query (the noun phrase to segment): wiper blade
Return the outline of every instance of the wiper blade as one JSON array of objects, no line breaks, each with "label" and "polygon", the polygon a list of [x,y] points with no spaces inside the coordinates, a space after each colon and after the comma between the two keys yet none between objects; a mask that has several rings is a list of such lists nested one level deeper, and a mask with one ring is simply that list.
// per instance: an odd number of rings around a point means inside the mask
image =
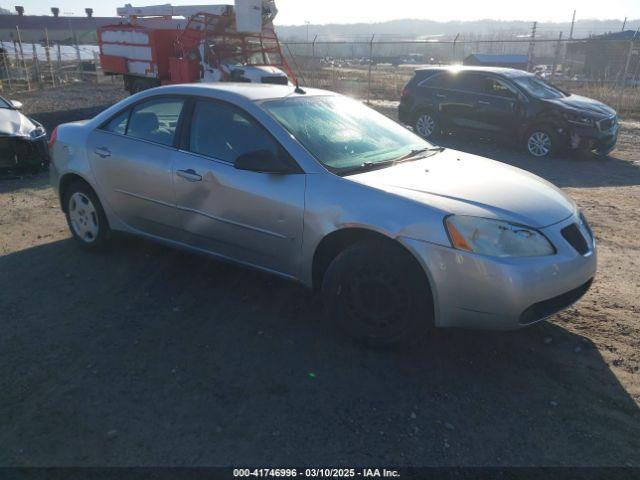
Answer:
[{"label": "wiper blade", "polygon": [[396,159],[376,162],[366,161],[357,166],[341,169],[336,169],[336,173],[340,175],[345,175],[356,172],[362,171],[366,171],[407,161],[416,160],[426,158],[426,153],[440,153],[446,149],[443,147],[427,147],[413,150],[406,155]]},{"label": "wiper blade", "polygon": [[360,171],[367,171],[374,168],[392,163],[392,161],[377,162],[366,161],[357,166],[346,168],[336,170],[339,175],[344,175]]},{"label": "wiper blade", "polygon": [[409,153],[395,160],[394,159],[394,163],[405,161],[413,159],[425,158],[420,155],[426,153],[432,152],[435,153],[440,153],[446,149],[443,147],[426,147],[424,148],[411,150]]}]

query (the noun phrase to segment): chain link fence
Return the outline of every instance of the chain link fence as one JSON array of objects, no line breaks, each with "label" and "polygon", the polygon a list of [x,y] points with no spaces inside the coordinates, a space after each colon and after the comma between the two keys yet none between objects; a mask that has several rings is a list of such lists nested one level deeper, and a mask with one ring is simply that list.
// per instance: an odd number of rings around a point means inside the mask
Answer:
[{"label": "chain link fence", "polygon": [[299,78],[300,84],[337,91],[368,100],[399,100],[402,89],[412,76],[415,69],[428,66],[467,65],[505,66],[529,71],[565,90],[600,100],[612,106],[624,115],[640,115],[640,36],[622,39],[594,38],[575,40],[563,39],[561,35],[556,39],[476,40],[471,39],[440,41],[421,40],[389,41],[372,36],[368,40],[342,41],[283,42],[283,49],[288,61]]},{"label": "chain link fence", "polygon": [[[415,69],[425,66],[469,65],[506,66],[533,72],[564,90],[597,99],[614,107],[623,115],[640,117],[640,34],[624,38],[618,36],[581,39],[563,39],[561,34],[556,38],[522,38],[506,40],[467,36],[450,40],[391,40],[374,36],[355,40],[282,41],[283,52],[302,85],[328,89],[348,94],[362,99],[395,101],[399,100],[402,89],[411,78]],[[4,93],[28,90],[50,88],[74,82],[111,83],[119,80],[102,74],[96,45],[82,45],[38,44],[21,42],[18,34],[17,39],[0,40],[0,87]]]}]

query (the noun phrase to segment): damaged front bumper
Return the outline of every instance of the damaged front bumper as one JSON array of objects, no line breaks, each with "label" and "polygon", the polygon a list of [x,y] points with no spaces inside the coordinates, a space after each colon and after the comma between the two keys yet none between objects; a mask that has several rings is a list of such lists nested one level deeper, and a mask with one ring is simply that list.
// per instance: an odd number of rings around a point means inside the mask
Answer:
[{"label": "damaged front bumper", "polygon": [[606,128],[601,128],[602,121],[595,127],[588,128],[572,126],[569,130],[569,145],[571,149],[576,149],[594,151],[601,155],[606,155],[612,151],[615,147],[617,142],[619,129],[619,124],[616,117],[612,117],[607,120]]},{"label": "damaged front bumper", "polygon": [[23,168],[36,168],[45,167],[49,162],[49,155],[46,131],[39,123],[36,123],[36,128],[27,135],[0,133],[0,169]]}]

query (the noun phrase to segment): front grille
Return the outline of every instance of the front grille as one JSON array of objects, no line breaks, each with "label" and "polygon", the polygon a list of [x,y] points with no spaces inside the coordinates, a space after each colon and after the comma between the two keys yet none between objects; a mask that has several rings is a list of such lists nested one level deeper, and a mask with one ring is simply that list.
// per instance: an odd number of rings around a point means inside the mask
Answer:
[{"label": "front grille", "polygon": [[601,120],[597,122],[598,126],[598,128],[602,131],[606,131],[610,129],[615,125],[617,120],[615,115],[606,119]]},{"label": "front grille", "polygon": [[519,324],[526,325],[544,319],[566,308],[581,298],[589,289],[594,279],[590,279],[589,281],[579,287],[555,297],[536,303],[527,308],[519,317]]},{"label": "front grille", "polygon": [[288,78],[285,76],[264,76],[261,80],[262,83],[266,84],[287,85],[288,83]]},{"label": "front grille", "polygon": [[577,224],[574,223],[568,226],[561,230],[561,234],[567,241],[580,255],[584,255],[589,252],[589,246],[586,239],[584,237]]}]

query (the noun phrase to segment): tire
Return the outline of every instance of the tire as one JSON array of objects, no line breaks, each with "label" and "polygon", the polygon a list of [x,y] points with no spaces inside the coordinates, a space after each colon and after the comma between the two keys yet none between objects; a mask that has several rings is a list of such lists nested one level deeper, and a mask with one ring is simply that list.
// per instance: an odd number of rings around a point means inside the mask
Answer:
[{"label": "tire", "polygon": [[442,130],[441,120],[437,115],[430,111],[421,111],[416,116],[413,125],[414,132],[425,139],[432,139],[441,134]]},{"label": "tire", "polygon": [[327,319],[353,338],[372,347],[391,347],[421,339],[433,325],[433,311],[431,291],[423,271],[413,257],[401,247],[385,241],[362,241],[348,247],[337,256],[328,267],[322,283],[322,298]]},{"label": "tire", "polygon": [[548,158],[553,156],[559,151],[559,137],[554,133],[552,128],[543,125],[541,126],[536,126],[529,129],[524,136],[524,146],[529,155],[538,158]]},{"label": "tire", "polygon": [[83,181],[76,180],[68,187],[64,193],[63,204],[66,217],[69,228],[75,240],[84,248],[92,250],[98,250],[104,248],[112,234],[105,214],[102,206],[97,196],[91,187]]},{"label": "tire", "polygon": [[141,92],[150,88],[153,88],[153,86],[149,81],[142,79],[134,79],[131,83],[130,85],[129,92],[131,95]]}]

